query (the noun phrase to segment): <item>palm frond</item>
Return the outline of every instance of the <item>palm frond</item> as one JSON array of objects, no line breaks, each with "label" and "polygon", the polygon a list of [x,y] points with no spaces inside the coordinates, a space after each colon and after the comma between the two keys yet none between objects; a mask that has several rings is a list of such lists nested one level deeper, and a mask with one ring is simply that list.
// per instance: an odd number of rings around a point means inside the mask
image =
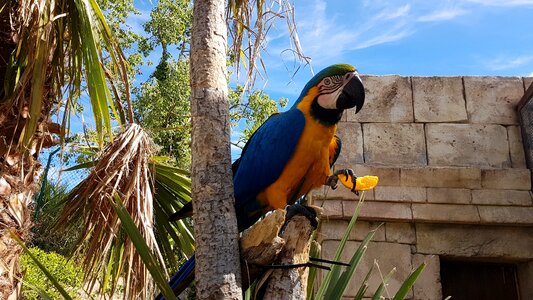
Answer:
[{"label": "palm frond", "polygon": [[120,219],[113,208],[111,201],[116,193],[123,202],[134,223],[149,247],[154,253],[165,269],[160,248],[156,241],[154,227],[153,177],[149,167],[149,158],[151,154],[151,142],[145,132],[137,124],[131,124],[126,130],[116,136],[112,142],[104,149],[96,164],[87,178],[83,181],[70,193],[60,218],[57,224],[76,224],[75,220],[79,218],[84,219],[83,240],[80,244],[79,253],[84,254],[84,266],[86,278],[92,290],[96,282],[100,282],[100,292],[105,294],[107,287],[113,294],[120,276],[124,279],[125,291],[124,298],[149,298],[153,291],[146,267],[139,256],[137,250],[122,226]]},{"label": "palm frond", "polygon": [[[12,25],[16,33],[16,48],[12,53],[6,72],[6,79],[3,83],[3,98],[0,102],[0,121],[13,131],[9,147],[13,153],[27,152],[38,153],[41,148],[52,145],[43,145],[43,135],[60,134],[61,140],[66,135],[70,111],[75,109],[77,100],[82,94],[82,88],[86,87],[96,123],[98,144],[103,145],[104,136],[112,136],[113,120],[119,124],[122,117],[116,112],[114,102],[108,87],[111,81],[117,81],[128,87],[127,64],[115,40],[106,24],[101,11],[94,0],[62,0],[54,1],[20,0],[11,13]],[[59,112],[65,107],[61,130],[46,132],[49,127],[60,128],[57,124],[50,126],[50,115]],[[109,65],[113,66],[113,71],[106,76],[102,57],[105,55],[111,58]],[[124,96],[129,103],[129,92]],[[112,118],[109,107],[114,116]]]},{"label": "palm frond", "polygon": [[266,38],[275,21],[280,18],[284,18],[288,27],[291,43],[291,47],[290,51],[294,54],[295,60],[299,61],[305,64],[310,64],[310,58],[304,55],[302,48],[300,44],[294,16],[294,9],[289,0],[276,1],[254,0],[229,0],[227,7],[227,19],[229,31],[232,43],[231,49],[232,61],[238,77],[242,65],[246,72],[245,90],[251,87],[255,81],[257,75],[261,76],[266,73],[266,69],[261,57],[261,53],[265,48]]}]

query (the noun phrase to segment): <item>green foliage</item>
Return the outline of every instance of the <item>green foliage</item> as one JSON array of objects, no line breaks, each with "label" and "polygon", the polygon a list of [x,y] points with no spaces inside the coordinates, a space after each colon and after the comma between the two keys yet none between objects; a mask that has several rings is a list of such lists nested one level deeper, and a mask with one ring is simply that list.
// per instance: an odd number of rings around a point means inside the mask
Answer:
[{"label": "green foliage", "polygon": [[52,182],[48,182],[42,194],[42,202],[44,205],[39,213],[38,218],[35,219],[35,225],[32,229],[32,244],[46,251],[53,251],[67,256],[71,254],[77,244],[81,230],[81,222],[73,226],[66,232],[60,232],[52,228],[56,219],[59,215],[64,205],[63,201],[67,196],[69,191],[65,185]]},{"label": "green foliage", "polygon": [[279,107],[283,108],[287,106],[288,102],[288,99],[284,98],[277,100],[271,99],[269,95],[258,90],[245,93],[243,86],[238,86],[234,89],[230,90],[229,94],[230,110],[230,117],[233,127],[237,126],[241,120],[244,120],[245,126],[243,134],[238,142],[240,145],[244,144],[259,127],[273,114],[278,112]]},{"label": "green foliage", "polygon": [[170,61],[167,65],[167,69],[161,69],[157,77],[153,76],[150,80],[142,85],[136,92],[137,96],[134,103],[136,118],[142,126],[149,130],[151,136],[154,141],[160,148],[159,154],[166,156],[172,157],[176,160],[176,164],[181,167],[188,167],[190,164],[190,107],[189,98],[190,94],[189,79],[189,68],[188,61]]},{"label": "green foliage", "polygon": [[[184,53],[189,42],[192,22],[192,8],[189,0],[159,0],[156,7],[153,8],[150,14],[150,20],[144,24],[144,30],[151,36],[147,40],[145,45],[142,50],[147,51],[151,51],[160,44],[163,48],[163,56],[165,56],[167,49],[167,45],[175,45],[181,50],[178,59],[180,59]],[[166,57],[163,57],[162,61],[166,61]]]},{"label": "green foliage", "polygon": [[[339,265],[333,265],[331,269],[322,280],[321,284],[313,298],[309,292],[307,299],[341,299],[347,287],[362,259],[378,227],[368,233],[364,240],[362,241],[349,262],[350,266],[345,268]],[[364,201],[364,192],[363,192],[350,222],[340,242],[333,259],[334,261],[338,261],[343,253],[346,242],[355,224]],[[404,299],[418,277],[426,266],[423,262],[418,268],[411,273],[394,296],[394,300],[399,300]],[[361,283],[357,293],[354,299],[362,299],[369,286],[368,281],[374,269],[373,266],[366,275],[364,279]],[[372,299],[380,300],[387,282],[396,269],[394,267],[383,279],[382,283],[378,287],[374,293]],[[308,286],[313,286],[315,277],[310,275],[308,281]]]},{"label": "green foliage", "polygon": [[[54,252],[47,252],[36,247],[28,249],[45,267],[50,273],[67,291],[73,298],[82,287],[83,273],[80,267],[76,266],[73,261],[67,259],[63,256]],[[28,253],[24,253],[21,257],[21,261],[22,267],[25,272],[22,294],[24,299],[36,299],[40,297],[41,290],[47,294],[53,299],[62,299],[61,295],[56,289],[48,278],[44,275],[42,271]]]}]

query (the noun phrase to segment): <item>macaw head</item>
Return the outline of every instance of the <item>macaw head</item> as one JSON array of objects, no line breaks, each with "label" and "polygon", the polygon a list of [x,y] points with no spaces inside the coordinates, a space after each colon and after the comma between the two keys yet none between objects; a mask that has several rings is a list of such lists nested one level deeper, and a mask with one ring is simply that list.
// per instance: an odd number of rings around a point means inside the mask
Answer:
[{"label": "macaw head", "polygon": [[301,101],[311,101],[310,106],[310,111],[311,115],[323,123],[337,123],[342,115],[342,112],[346,109],[355,108],[356,113],[361,109],[364,103],[365,97],[364,87],[356,69],[352,66],[348,64],[335,64],[324,69],[318,73],[307,83],[302,92],[294,107],[298,106]]}]

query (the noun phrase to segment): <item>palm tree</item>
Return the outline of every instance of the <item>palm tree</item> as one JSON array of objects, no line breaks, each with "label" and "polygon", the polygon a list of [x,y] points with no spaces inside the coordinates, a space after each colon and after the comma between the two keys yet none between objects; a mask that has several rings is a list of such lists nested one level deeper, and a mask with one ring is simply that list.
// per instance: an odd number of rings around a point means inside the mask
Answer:
[{"label": "palm tree", "polygon": [[[34,0],[9,0],[0,7],[0,90],[0,299],[18,299],[21,285],[19,263],[20,248],[10,235],[15,233],[24,240],[28,240],[31,226],[32,197],[39,185],[38,179],[42,168],[38,160],[41,150],[59,144],[67,132],[68,113],[75,107],[83,85],[89,94],[96,122],[98,144],[103,144],[105,134],[111,136],[111,117],[108,108],[115,106],[108,88],[104,70],[100,62],[103,47],[114,63],[113,75],[120,79],[126,79],[125,67],[119,63],[124,59],[115,45],[96,2],[86,0],[38,1]],[[56,114],[64,108],[62,124],[54,123],[51,116]]]},{"label": "palm tree", "polygon": [[191,73],[192,151],[192,173],[193,183],[192,187],[194,208],[195,236],[197,243],[196,286],[197,296],[201,299],[241,299],[240,257],[238,247],[238,233],[234,207],[233,183],[231,172],[229,112],[226,63],[226,24],[224,18],[224,0],[199,0],[194,2],[190,65]]}]

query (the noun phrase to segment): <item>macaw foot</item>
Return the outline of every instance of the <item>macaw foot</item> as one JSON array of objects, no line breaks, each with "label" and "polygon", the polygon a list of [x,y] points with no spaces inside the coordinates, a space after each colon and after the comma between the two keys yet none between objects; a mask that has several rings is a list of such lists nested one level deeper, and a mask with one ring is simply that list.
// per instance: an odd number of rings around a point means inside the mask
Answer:
[{"label": "macaw foot", "polygon": [[284,223],[283,228],[291,218],[297,215],[301,215],[306,217],[310,222],[312,227],[316,229],[318,225],[317,215],[315,210],[311,207],[299,204],[295,204],[287,206],[286,210],[287,212],[285,218],[285,225]]},{"label": "macaw foot", "polygon": [[[357,176],[355,174],[352,169],[341,169],[334,172],[333,175],[329,176],[326,180],[326,185],[332,187],[330,188],[335,189],[337,188],[339,179],[340,179],[342,184],[349,188],[352,192],[358,195],[358,191],[356,189]],[[339,178],[339,176],[343,176],[345,178]]]}]

